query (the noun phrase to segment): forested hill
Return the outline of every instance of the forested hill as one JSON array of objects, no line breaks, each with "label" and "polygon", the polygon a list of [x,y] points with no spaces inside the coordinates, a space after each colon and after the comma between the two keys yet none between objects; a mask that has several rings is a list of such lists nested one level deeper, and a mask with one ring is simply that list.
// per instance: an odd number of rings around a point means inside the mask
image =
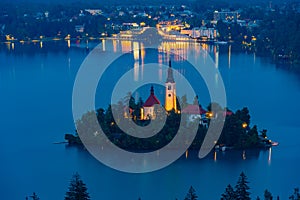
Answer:
[{"label": "forested hill", "polygon": [[[84,3],[86,4],[91,3],[95,3],[103,5],[107,5],[111,4],[116,5],[116,4],[123,5],[152,5],[171,4],[175,5],[180,4],[188,4],[192,3],[201,4],[207,6],[209,6],[219,4],[225,5],[238,4],[255,4],[268,3],[271,1],[253,0],[232,0],[228,1],[224,0],[127,0],[123,1],[119,0],[111,0],[107,1],[101,0],[88,0],[90,1],[82,0],[13,0],[15,1],[7,0],[3,0],[0,2],[5,3],[46,3],[53,4],[57,3],[62,4],[67,3],[65,4],[74,3]],[[279,3],[300,2],[299,0],[272,0],[271,2],[275,4]]]}]

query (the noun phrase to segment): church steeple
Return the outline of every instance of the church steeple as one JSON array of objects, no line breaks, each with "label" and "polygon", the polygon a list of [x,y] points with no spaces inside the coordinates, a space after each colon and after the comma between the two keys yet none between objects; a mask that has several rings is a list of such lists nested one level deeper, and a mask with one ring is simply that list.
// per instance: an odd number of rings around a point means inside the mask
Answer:
[{"label": "church steeple", "polygon": [[154,95],[154,90],[153,86],[151,86],[150,93],[150,95]]},{"label": "church steeple", "polygon": [[167,78],[166,83],[169,83],[167,82],[171,83],[175,83],[173,76],[173,72],[171,62],[171,60],[169,60],[169,65]]},{"label": "church steeple", "polygon": [[166,89],[165,98],[165,109],[168,111],[175,110],[176,113],[177,111],[176,93],[176,84],[174,80],[172,67],[171,64],[171,60],[169,60],[169,67],[167,73],[167,79],[165,85]]}]

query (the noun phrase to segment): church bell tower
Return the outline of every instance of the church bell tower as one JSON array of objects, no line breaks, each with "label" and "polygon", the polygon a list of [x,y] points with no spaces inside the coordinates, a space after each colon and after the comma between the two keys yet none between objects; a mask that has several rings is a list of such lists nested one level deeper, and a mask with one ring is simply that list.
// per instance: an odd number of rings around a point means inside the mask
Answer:
[{"label": "church bell tower", "polygon": [[168,111],[172,111],[170,110],[174,109],[176,113],[177,111],[176,93],[176,84],[174,80],[172,67],[171,64],[171,60],[169,60],[169,66],[168,70],[167,79],[165,85],[166,92],[165,93],[165,110]]}]

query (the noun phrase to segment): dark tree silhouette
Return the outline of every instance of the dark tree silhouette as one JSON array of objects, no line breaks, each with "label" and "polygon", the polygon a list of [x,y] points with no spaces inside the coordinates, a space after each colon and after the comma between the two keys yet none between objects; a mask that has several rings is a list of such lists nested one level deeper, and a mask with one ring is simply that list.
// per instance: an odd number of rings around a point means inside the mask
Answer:
[{"label": "dark tree silhouette", "polygon": [[273,197],[270,191],[266,190],[264,192],[264,199],[267,200],[272,200],[273,198]]},{"label": "dark tree silhouette", "polygon": [[184,200],[197,200],[198,198],[197,193],[196,195],[195,189],[191,186]]},{"label": "dark tree silhouette", "polygon": [[226,188],[224,193],[222,195],[221,200],[235,200],[235,192],[232,186],[229,184]]},{"label": "dark tree silhouette", "polygon": [[69,190],[67,191],[65,196],[65,200],[90,200],[90,197],[88,191],[87,193],[87,188],[85,184],[81,179],[78,173],[75,173],[72,178],[69,186]]},{"label": "dark tree silhouette", "polygon": [[250,193],[247,191],[251,188],[249,188],[247,178],[246,176],[243,172],[241,173],[236,186],[236,190],[235,192],[236,196],[236,200],[248,200],[252,199],[250,197]]},{"label": "dark tree silhouette", "polygon": [[294,194],[289,197],[289,199],[294,200],[300,200],[299,188],[295,188],[294,190]]},{"label": "dark tree silhouette", "polygon": [[[33,200],[39,200],[40,199],[34,191],[33,194],[30,196],[29,197]],[[28,197],[26,197],[26,200],[28,200]]]}]

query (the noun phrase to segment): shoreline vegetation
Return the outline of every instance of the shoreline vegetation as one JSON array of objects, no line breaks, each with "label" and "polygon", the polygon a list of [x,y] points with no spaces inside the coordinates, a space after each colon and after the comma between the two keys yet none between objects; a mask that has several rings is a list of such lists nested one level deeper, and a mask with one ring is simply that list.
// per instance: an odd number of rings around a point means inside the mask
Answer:
[{"label": "shoreline vegetation", "polygon": [[[162,108],[158,111],[156,111],[156,117],[153,121],[162,119],[160,116],[164,111],[167,115],[166,121],[162,129],[154,136],[147,138],[137,138],[125,133],[118,127],[118,123],[122,120],[129,120],[142,127],[147,126],[152,120],[139,120],[141,115],[140,109],[143,104],[141,99],[136,103],[134,97],[131,97],[129,109],[133,111],[129,117],[124,118],[123,113],[118,116],[113,116],[113,109],[120,110],[124,110],[125,106],[121,104],[110,106],[105,110],[102,107],[95,112],[89,112],[83,115],[81,119],[76,122],[77,127],[76,134],[65,134],[65,139],[69,144],[82,145],[81,136],[82,138],[82,132],[86,138],[87,135],[92,140],[97,140],[97,138],[93,135],[98,129],[95,124],[91,123],[92,115],[96,115],[99,124],[103,132],[111,142],[120,148],[134,152],[144,152],[157,150],[167,145],[176,136],[179,126],[184,127],[183,129],[185,134],[189,134],[189,127],[194,126],[198,127],[197,133],[188,150],[199,150],[206,135],[209,125],[213,121],[218,121],[218,115],[226,115],[223,129],[218,141],[214,141],[215,150],[225,151],[231,149],[264,149],[279,144],[268,139],[266,128],[259,131],[256,125],[250,126],[250,116],[248,108],[244,108],[235,112],[225,108],[221,108],[217,103],[210,104],[207,108],[208,111],[202,115],[201,119],[197,119],[192,121],[186,120],[190,117],[180,112],[175,112],[174,110],[167,112]],[[216,113],[211,112],[211,106],[218,109]],[[186,106],[188,104],[181,104]],[[198,104],[200,108],[202,106]],[[184,97],[180,99],[185,99]],[[80,132],[80,137],[78,134]]]},{"label": "shoreline vegetation", "polygon": [[[0,3],[2,8],[0,11],[0,42],[5,43],[9,43],[18,42],[22,43],[33,42],[44,42],[60,40],[92,40],[110,37],[122,31],[130,30],[133,25],[139,27],[155,27],[160,22],[178,23],[186,29],[190,29],[198,27],[213,28],[217,31],[215,41],[222,44],[227,42],[234,45],[238,51],[247,51],[254,52],[259,56],[265,56],[271,58],[272,61],[279,65],[291,65],[291,70],[300,71],[300,43],[299,26],[300,22],[299,3],[295,2],[283,3],[253,3],[245,5],[234,3],[227,3],[219,1],[207,2],[209,1],[183,2],[179,2],[172,6],[168,5],[154,4],[150,6],[145,5],[141,2],[134,5],[108,5],[91,2],[86,2],[68,3],[63,5],[59,3],[50,4],[34,3],[30,4],[22,3]],[[215,11],[228,12],[238,12],[238,18],[221,20],[215,19]],[[178,31],[176,26],[174,31]]]},{"label": "shoreline vegetation", "polygon": [[[253,193],[250,192],[251,188],[249,185],[252,183],[248,179],[244,172],[241,172],[239,176],[235,186],[233,186],[230,184],[227,185],[224,191],[220,196],[220,200],[251,200],[251,194],[253,197]],[[88,190],[87,186],[81,178],[77,171],[73,175],[71,179],[67,190],[64,199],[67,200],[88,200],[93,199]],[[280,200],[281,199],[279,195],[275,196],[267,189],[265,189],[264,192],[263,197],[261,198],[255,194],[256,198],[254,199],[258,200],[262,199],[266,200],[270,200],[275,199]],[[199,198],[197,193],[193,186],[190,186],[185,196],[184,200],[196,200]],[[300,200],[300,193],[299,188],[295,187],[293,193],[287,199],[294,200]],[[36,200],[40,199],[37,193],[33,192],[29,197],[31,199]],[[138,200],[142,200],[142,197],[138,197]],[[25,198],[28,200],[28,197]]]}]

